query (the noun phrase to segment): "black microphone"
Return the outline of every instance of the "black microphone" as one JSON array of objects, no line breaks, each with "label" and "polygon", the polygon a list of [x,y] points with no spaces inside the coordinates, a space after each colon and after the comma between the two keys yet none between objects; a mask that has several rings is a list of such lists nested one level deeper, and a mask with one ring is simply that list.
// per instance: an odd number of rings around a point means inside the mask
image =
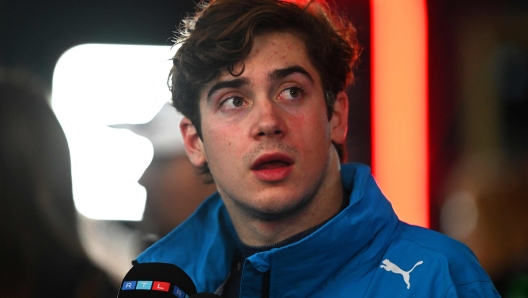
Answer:
[{"label": "black microphone", "polygon": [[[166,263],[140,263],[134,265],[125,276],[118,294],[118,298],[161,298],[165,297],[178,298],[187,298],[196,293],[196,288],[191,278],[180,268],[175,265]],[[209,296],[202,296],[205,298]]]}]

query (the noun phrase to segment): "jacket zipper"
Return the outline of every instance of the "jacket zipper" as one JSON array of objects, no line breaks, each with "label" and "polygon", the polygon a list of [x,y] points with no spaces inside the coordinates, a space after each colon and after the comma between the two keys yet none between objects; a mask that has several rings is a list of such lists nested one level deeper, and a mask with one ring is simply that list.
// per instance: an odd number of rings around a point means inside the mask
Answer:
[{"label": "jacket zipper", "polygon": [[262,293],[261,298],[269,298],[270,284],[270,269],[262,274]]}]

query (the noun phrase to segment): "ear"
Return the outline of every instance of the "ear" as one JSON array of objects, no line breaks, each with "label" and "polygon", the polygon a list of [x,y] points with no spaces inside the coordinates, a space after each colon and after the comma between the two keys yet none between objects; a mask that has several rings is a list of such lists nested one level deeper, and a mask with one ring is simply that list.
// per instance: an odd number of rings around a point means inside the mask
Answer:
[{"label": "ear", "polygon": [[336,100],[334,104],[334,110],[332,116],[330,120],[332,141],[338,144],[343,144],[345,143],[348,127],[348,106],[349,106],[347,94],[343,90],[336,95]]},{"label": "ear", "polygon": [[180,128],[181,134],[183,138],[184,147],[187,155],[192,164],[197,167],[202,166],[206,161],[206,157],[202,140],[199,137],[197,131],[195,127],[189,119],[185,117],[181,120],[180,124]]}]

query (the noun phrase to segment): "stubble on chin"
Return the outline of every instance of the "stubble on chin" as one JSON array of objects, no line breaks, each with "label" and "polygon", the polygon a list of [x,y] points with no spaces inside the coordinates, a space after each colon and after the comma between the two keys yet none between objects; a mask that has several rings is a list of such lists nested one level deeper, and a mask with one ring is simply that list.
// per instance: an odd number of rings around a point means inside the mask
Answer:
[{"label": "stubble on chin", "polygon": [[278,222],[286,220],[294,217],[302,213],[308,207],[314,196],[305,196],[294,204],[283,206],[280,208],[264,208],[254,207],[239,200],[232,200],[236,206],[245,216],[253,220],[265,222]]},{"label": "stubble on chin", "polygon": [[[282,222],[297,217],[307,210],[317,195],[323,182],[324,170],[318,178],[316,183],[313,185],[290,185],[290,187],[294,187],[298,189],[307,188],[303,193],[298,193],[296,197],[268,198],[279,203],[274,206],[269,206],[269,202],[259,202],[254,200],[254,198],[245,198],[231,197],[229,196],[225,199],[230,200],[230,205],[234,207],[240,215],[246,219],[259,221],[267,223],[272,222]],[[260,200],[267,200],[265,197]],[[294,189],[291,193],[296,193]]]}]

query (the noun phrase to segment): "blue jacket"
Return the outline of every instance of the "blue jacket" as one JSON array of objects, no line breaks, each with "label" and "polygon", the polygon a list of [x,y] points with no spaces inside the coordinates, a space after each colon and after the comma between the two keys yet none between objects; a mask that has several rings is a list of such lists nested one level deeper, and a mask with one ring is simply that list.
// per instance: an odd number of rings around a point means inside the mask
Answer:
[{"label": "blue jacket", "polygon": [[[489,277],[481,267],[475,256],[465,245],[439,233],[399,221],[391,206],[376,184],[367,166],[356,164],[345,164],[341,170],[344,187],[351,194],[349,206],[313,233],[299,241],[281,248],[255,254],[244,261],[240,297],[261,297],[263,274],[269,270],[269,297],[500,297]],[[219,194],[214,194],[205,201],[190,218],[139,256],[137,262],[164,262],[176,264],[191,276],[199,292],[215,292],[220,288],[229,275],[237,243],[237,237],[229,216]]]}]

